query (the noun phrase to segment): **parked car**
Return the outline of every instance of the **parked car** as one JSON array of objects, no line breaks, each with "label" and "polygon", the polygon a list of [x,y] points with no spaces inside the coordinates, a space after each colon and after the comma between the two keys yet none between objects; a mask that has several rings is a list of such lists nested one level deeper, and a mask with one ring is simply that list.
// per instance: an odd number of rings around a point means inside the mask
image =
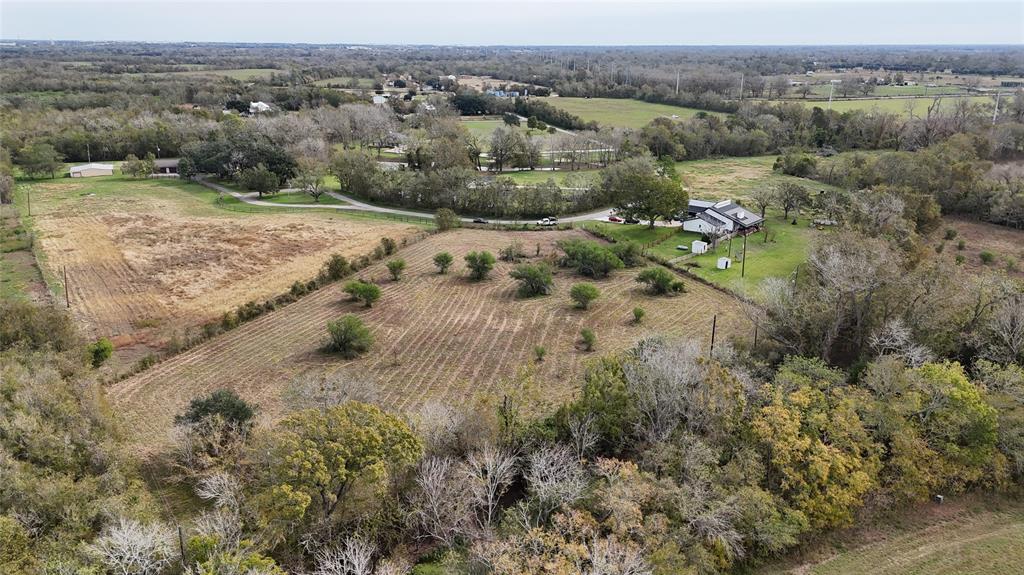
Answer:
[{"label": "parked car", "polygon": [[488,220],[481,218],[478,217],[473,219],[473,223],[480,224],[488,224],[489,222]]},{"label": "parked car", "polygon": [[544,226],[554,226],[558,224],[557,218],[553,217],[547,217],[537,221],[537,225]]},{"label": "parked car", "polygon": [[608,219],[609,222],[617,223],[621,223],[625,220],[617,216],[609,216]]},{"label": "parked car", "polygon": [[639,224],[640,222],[641,221],[635,218],[628,218],[624,220],[626,224]]}]

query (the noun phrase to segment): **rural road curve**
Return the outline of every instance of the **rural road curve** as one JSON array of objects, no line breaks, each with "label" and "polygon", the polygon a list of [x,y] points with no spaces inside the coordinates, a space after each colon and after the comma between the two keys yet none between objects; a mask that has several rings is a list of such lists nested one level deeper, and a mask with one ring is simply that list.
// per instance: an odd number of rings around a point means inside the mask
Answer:
[{"label": "rural road curve", "polygon": [[[350,211],[365,211],[428,219],[432,219],[434,214],[372,205],[343,194],[331,191],[325,193],[338,200],[347,202],[347,205],[325,204],[282,204],[256,199],[255,192],[242,193],[202,178],[197,178],[197,182],[216,191],[230,195],[245,203],[255,206],[324,209],[332,209]],[[611,208],[602,210],[559,218],[559,222],[574,222],[606,219],[612,212]],[[498,224],[516,224],[527,223],[533,220],[516,220],[488,219],[488,222]],[[474,218],[460,217],[460,221],[470,223]],[[285,191],[297,191],[295,190],[281,190]]]}]

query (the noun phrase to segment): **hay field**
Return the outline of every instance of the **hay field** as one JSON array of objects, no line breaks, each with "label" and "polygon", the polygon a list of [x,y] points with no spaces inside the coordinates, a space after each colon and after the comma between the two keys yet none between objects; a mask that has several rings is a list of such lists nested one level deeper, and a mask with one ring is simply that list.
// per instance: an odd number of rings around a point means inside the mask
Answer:
[{"label": "hay field", "polygon": [[[544,397],[551,400],[566,398],[579,387],[584,364],[601,354],[626,349],[642,337],[658,334],[692,337],[708,342],[713,314],[718,313],[718,337],[749,330],[738,300],[695,281],[686,281],[689,292],[678,297],[648,296],[634,280],[637,270],[620,270],[607,279],[595,282],[603,294],[586,312],[572,307],[567,294],[573,284],[583,279],[566,270],[558,270],[552,295],[524,300],[515,297],[516,284],[508,275],[512,265],[499,261],[489,279],[474,284],[465,277],[463,255],[482,248],[495,253],[513,241],[521,241],[526,253],[533,255],[539,242],[542,255],[554,253],[556,240],[586,236],[583,231],[513,232],[465,229],[434,235],[398,252],[408,265],[404,279],[391,282],[382,261],[358,274],[381,285],[383,296],[371,309],[349,300],[336,283],[176,356],[110,388],[115,407],[132,430],[136,451],[149,455],[165,447],[172,420],[193,398],[221,388],[233,389],[245,399],[257,403],[265,423],[285,413],[290,382],[303,373],[332,373],[342,378],[366,381],[377,388],[380,401],[390,409],[411,410],[431,399],[459,403],[492,390],[502,379],[512,377],[524,366],[532,366]],[[361,359],[347,360],[320,351],[326,335],[325,323],[350,313],[358,315],[375,334],[375,347]],[[456,264],[448,275],[438,275],[431,260],[441,250],[454,254]],[[598,338],[595,352],[584,352],[575,348],[581,328],[591,327]],[[632,310],[639,305],[648,312],[642,325],[632,324]],[[533,348],[542,344],[548,352],[542,364],[533,361]]]},{"label": "hay field", "polygon": [[[576,115],[586,121],[596,121],[603,126],[641,128],[656,118],[676,116],[680,119],[690,118],[703,110],[651,103],[630,99],[600,98],[578,98],[554,97],[542,99],[547,103]],[[723,115],[716,112],[705,112],[712,115]]]},{"label": "hay field", "polygon": [[237,213],[215,208],[216,193],[199,186],[171,180],[133,180],[117,176],[105,178],[44,180],[20,185],[21,206],[31,193],[32,217],[28,219],[35,233],[44,275],[63,303],[63,270],[67,269],[71,312],[88,338],[110,337],[117,347],[142,346],[150,350],[160,349],[171,335],[219,316],[224,312],[250,300],[260,300],[285,292],[294,281],[312,278],[333,251],[356,257],[370,252],[384,234],[400,239],[420,232],[413,226],[318,213]]}]

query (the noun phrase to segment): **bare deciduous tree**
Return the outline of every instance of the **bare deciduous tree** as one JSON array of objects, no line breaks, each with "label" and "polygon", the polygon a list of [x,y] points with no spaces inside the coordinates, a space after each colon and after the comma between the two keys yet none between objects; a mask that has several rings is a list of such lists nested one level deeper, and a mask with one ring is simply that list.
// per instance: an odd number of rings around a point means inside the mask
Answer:
[{"label": "bare deciduous tree", "polygon": [[165,524],[157,523],[143,524],[130,519],[119,518],[115,524],[108,526],[94,543],[88,546],[89,551],[96,556],[109,572],[119,575],[155,575],[163,571],[173,560],[174,549],[172,532]]},{"label": "bare deciduous tree", "polygon": [[926,346],[916,343],[913,339],[913,335],[909,327],[899,317],[888,322],[879,330],[869,338],[869,344],[880,355],[889,355],[898,357],[914,368],[934,360],[935,356]]},{"label": "bare deciduous tree", "polygon": [[463,473],[467,481],[475,504],[479,512],[478,521],[481,527],[485,529],[490,527],[498,520],[499,502],[515,478],[518,462],[513,452],[488,444],[479,450],[469,454],[462,468]]},{"label": "bare deciduous tree", "polygon": [[345,538],[339,546],[319,550],[315,555],[316,568],[312,575],[371,575],[373,571],[372,559],[377,550],[375,543],[353,535]]},{"label": "bare deciduous tree", "polygon": [[655,443],[666,440],[685,418],[689,393],[702,379],[704,370],[697,360],[701,355],[699,344],[694,341],[668,343],[661,340],[648,339],[638,343],[634,360],[624,366],[626,383],[639,412],[638,431],[648,442]]},{"label": "bare deciduous tree", "polygon": [[430,457],[420,463],[416,476],[417,492],[412,501],[413,514],[420,529],[425,535],[438,541],[447,547],[451,547],[467,532],[471,518],[471,496],[468,486],[458,474],[454,460],[449,457]]},{"label": "bare deciduous tree", "polygon": [[554,511],[561,507],[572,503],[580,498],[587,485],[586,477],[582,465],[569,448],[563,445],[542,447],[531,454],[525,476],[529,487],[529,491],[536,501],[539,512],[538,520],[543,521]]}]

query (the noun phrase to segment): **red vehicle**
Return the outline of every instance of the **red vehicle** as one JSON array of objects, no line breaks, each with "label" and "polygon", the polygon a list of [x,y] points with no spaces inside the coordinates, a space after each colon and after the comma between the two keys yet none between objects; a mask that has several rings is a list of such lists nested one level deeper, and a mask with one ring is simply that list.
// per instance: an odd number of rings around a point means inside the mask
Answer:
[{"label": "red vehicle", "polygon": [[608,217],[608,221],[610,222],[617,223],[622,223],[624,220],[622,218],[613,215]]}]

